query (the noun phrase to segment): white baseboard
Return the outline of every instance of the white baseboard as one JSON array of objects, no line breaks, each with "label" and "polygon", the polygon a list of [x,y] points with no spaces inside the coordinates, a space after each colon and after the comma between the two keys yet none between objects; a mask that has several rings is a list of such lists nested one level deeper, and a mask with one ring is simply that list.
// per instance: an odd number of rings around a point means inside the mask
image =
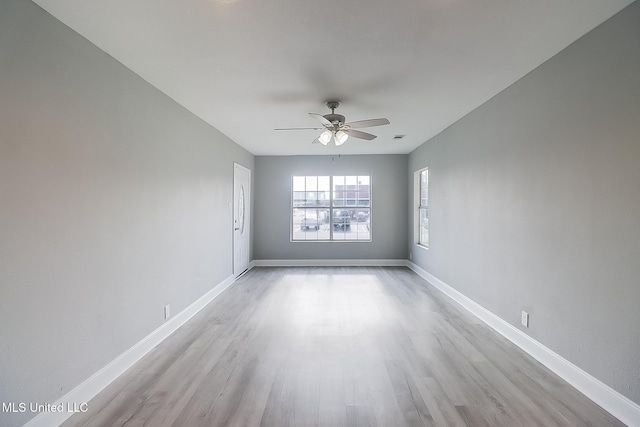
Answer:
[{"label": "white baseboard", "polygon": [[407,266],[407,261],[403,259],[271,259],[267,260],[253,260],[251,267],[296,267],[329,266],[327,267],[340,266]]},{"label": "white baseboard", "polygon": [[543,345],[453,288],[410,261],[407,261],[406,265],[429,283],[519,347],[566,381],[589,398],[630,427],[640,427],[640,406]]},{"label": "white baseboard", "polygon": [[[56,401],[53,406],[62,405],[63,408],[88,402],[101,391],[149,352],[201,310],[209,303],[235,282],[235,278],[231,275],[178,314],[168,320],[151,333],[97,372]],[[24,427],[47,427],[59,425],[72,416],[73,412],[68,412],[66,410],[62,412],[42,412],[27,423]]]}]

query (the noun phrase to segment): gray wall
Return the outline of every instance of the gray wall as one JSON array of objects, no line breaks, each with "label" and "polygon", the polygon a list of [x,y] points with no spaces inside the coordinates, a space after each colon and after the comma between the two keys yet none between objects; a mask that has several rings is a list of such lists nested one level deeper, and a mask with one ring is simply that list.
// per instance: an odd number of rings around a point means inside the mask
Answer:
[{"label": "gray wall", "polygon": [[[407,259],[407,236],[406,209],[407,203],[406,180],[407,163],[408,155],[369,155],[361,156],[256,156],[254,227],[254,258],[258,260],[277,259]],[[372,181],[371,242],[290,242],[291,204],[291,181],[293,175],[370,175]]]},{"label": "gray wall", "polygon": [[[431,246],[428,251],[413,245],[413,229],[409,229],[410,247],[415,263],[507,321],[518,327],[522,308],[530,313],[530,328],[523,331],[632,400],[640,404],[640,2],[636,2],[482,106],[409,155],[409,185],[413,185],[413,171],[429,166]],[[410,223],[415,220],[410,208]]]},{"label": "gray wall", "polygon": [[[0,402],[27,402],[52,403],[163,323],[163,305],[170,304],[175,315],[232,273],[232,212],[227,208],[232,199],[233,160],[253,169],[253,156],[181,107],[29,1],[2,0],[0,10]],[[20,425],[34,414],[11,415],[0,412],[0,426]]]}]

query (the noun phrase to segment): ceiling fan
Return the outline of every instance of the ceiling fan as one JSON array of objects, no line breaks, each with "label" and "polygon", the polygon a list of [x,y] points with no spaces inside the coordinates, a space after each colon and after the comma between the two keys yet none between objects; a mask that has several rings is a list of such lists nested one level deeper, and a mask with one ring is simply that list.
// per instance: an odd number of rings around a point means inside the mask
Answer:
[{"label": "ceiling fan", "polygon": [[335,109],[341,104],[336,100],[330,100],[326,102],[326,106],[331,109],[331,113],[323,115],[315,113],[309,113],[309,115],[319,120],[323,127],[297,128],[278,128],[273,130],[279,131],[286,130],[324,130],[312,143],[318,142],[326,146],[332,139],[337,147],[344,144],[350,136],[356,138],[367,140],[372,140],[376,138],[376,135],[357,130],[356,129],[390,124],[389,120],[385,118],[372,119],[356,121],[348,123],[345,122],[345,116],[335,113]]}]

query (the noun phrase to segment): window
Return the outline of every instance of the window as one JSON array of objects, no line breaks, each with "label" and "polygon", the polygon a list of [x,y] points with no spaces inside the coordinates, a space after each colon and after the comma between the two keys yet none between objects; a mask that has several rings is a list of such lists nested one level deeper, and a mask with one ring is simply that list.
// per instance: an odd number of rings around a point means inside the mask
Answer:
[{"label": "window", "polygon": [[429,224],[428,201],[428,169],[425,169],[419,172],[419,204],[418,208],[419,220],[419,236],[418,243],[423,246],[429,248]]},{"label": "window", "polygon": [[292,199],[293,213],[292,217],[293,231],[292,235],[294,240],[330,240],[331,236],[329,227],[325,225],[329,222],[330,214],[330,203],[331,185],[329,176],[293,176],[293,195]]},{"label": "window", "polygon": [[291,235],[293,241],[371,241],[370,217],[371,207],[371,183],[370,176],[294,176],[292,184],[292,230]]}]

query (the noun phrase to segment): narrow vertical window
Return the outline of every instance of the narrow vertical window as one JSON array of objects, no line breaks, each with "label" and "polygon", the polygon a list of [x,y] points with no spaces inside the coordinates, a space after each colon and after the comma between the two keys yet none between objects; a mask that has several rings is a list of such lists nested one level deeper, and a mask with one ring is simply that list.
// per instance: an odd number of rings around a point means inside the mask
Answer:
[{"label": "narrow vertical window", "polygon": [[420,172],[419,187],[419,195],[420,199],[419,204],[419,244],[425,247],[429,248],[429,222],[428,199],[428,169],[425,169]]}]

